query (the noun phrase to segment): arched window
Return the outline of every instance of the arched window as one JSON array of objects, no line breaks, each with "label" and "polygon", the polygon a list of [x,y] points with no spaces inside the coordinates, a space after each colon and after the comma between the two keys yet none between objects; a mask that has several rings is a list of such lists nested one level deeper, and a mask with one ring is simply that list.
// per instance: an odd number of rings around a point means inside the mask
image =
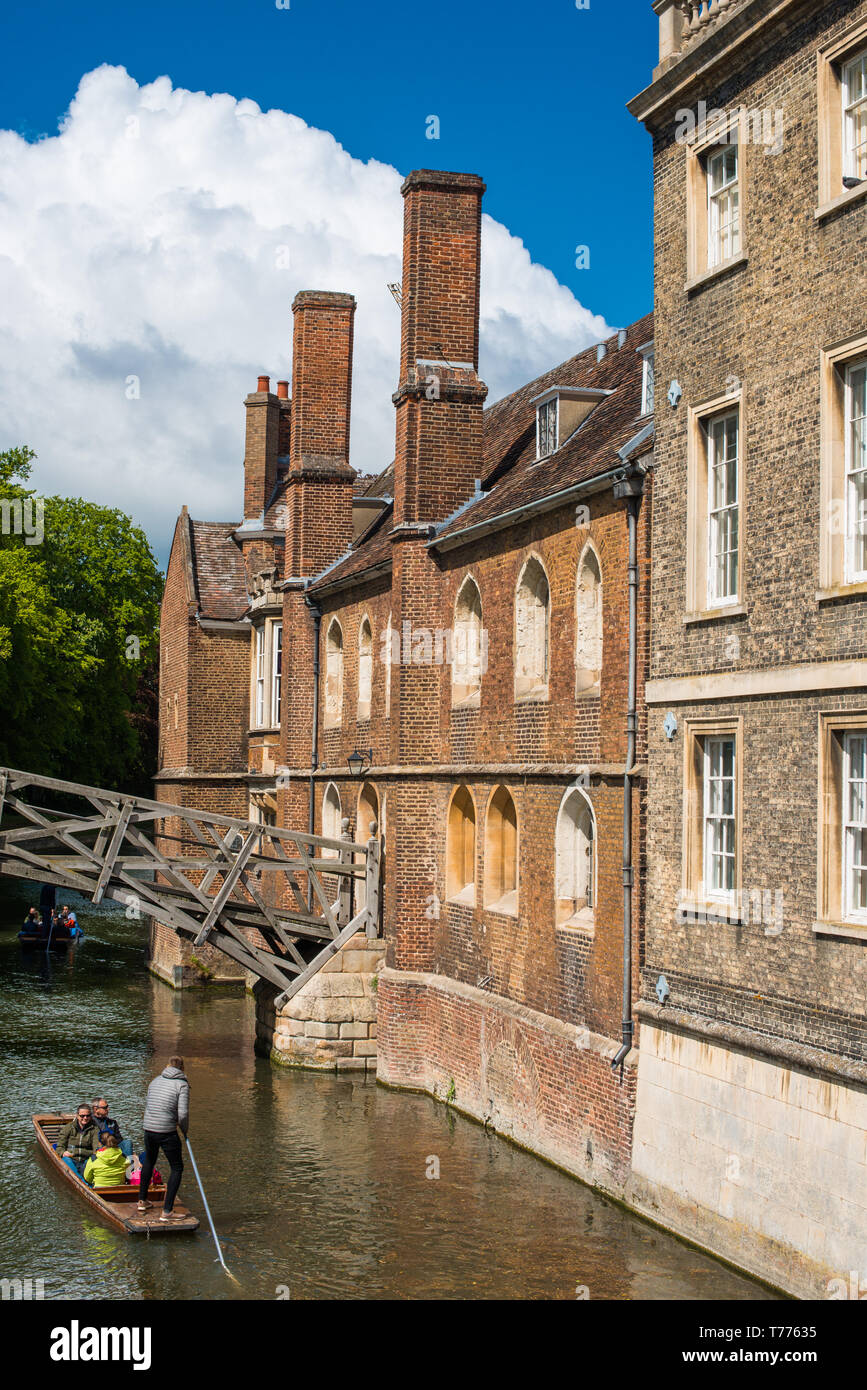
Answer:
[{"label": "arched window", "polygon": [[454,793],[449,808],[447,826],[446,892],[449,899],[469,904],[475,904],[476,826],[476,814],[472,796],[466,786],[460,786]]},{"label": "arched window", "polygon": [[603,632],[602,621],[602,585],[600,565],[595,550],[589,544],[582,555],[578,569],[576,596],[576,693],[598,686],[601,677]]},{"label": "arched window", "polygon": [[501,786],[496,789],[489,802],[486,819],[485,846],[485,906],[496,911],[513,915],[517,915],[517,815],[513,799],[505,787]]},{"label": "arched window", "polygon": [[325,724],[332,726],[340,723],[342,716],[343,692],[343,636],[340,624],[335,618],[328,628],[326,643],[325,698]]},{"label": "arched window", "polygon": [[362,622],[359,633],[358,656],[358,692],[357,719],[361,721],[369,719],[371,711],[372,663],[372,631],[369,619],[365,617]]},{"label": "arched window", "polygon": [[515,699],[534,697],[548,698],[548,631],[550,596],[547,577],[541,562],[535,557],[531,557],[524,566],[518,583],[515,606]]},{"label": "arched window", "polygon": [[[339,839],[341,835],[342,811],[339,793],[334,783],[328,783],[324,793],[322,807],[321,834],[327,838]],[[322,858],[336,858],[339,851],[328,849],[323,849]]]},{"label": "arched window", "polygon": [[[359,795],[357,811],[355,836],[357,843],[366,844],[370,838],[380,836],[380,819],[379,798],[375,787],[365,782]],[[360,911],[366,904],[366,884],[364,878],[355,878],[355,912]],[[365,856],[357,854],[356,863],[363,864]],[[372,824],[376,826],[375,833],[371,828]]]},{"label": "arched window", "polygon": [[556,832],[556,921],[558,925],[570,921],[593,924],[595,904],[595,819],[590,801],[580,789],[574,788],[564,796],[558,816]]},{"label": "arched window", "polygon": [[460,588],[456,599],[453,636],[452,691],[452,704],[477,707],[479,703],[483,670],[483,639],[481,602],[479,590],[473,579],[467,576]]}]

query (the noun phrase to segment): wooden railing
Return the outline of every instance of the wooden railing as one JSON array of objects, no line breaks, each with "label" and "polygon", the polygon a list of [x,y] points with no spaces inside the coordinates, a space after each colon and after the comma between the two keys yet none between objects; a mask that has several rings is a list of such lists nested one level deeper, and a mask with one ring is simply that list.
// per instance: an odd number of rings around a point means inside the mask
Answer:
[{"label": "wooden railing", "polygon": [[[346,821],[340,838],[310,835],[170,803],[163,803],[0,767],[0,873],[76,890],[98,903],[104,898],[140,905],[142,912],[159,920],[198,947],[207,942],[279,989],[278,1008],[295,994],[355,932],[379,935],[381,848],[373,822],[369,841],[357,844],[349,836]],[[353,882],[365,880],[365,903],[354,909]],[[329,899],[336,879],[337,901]]]}]

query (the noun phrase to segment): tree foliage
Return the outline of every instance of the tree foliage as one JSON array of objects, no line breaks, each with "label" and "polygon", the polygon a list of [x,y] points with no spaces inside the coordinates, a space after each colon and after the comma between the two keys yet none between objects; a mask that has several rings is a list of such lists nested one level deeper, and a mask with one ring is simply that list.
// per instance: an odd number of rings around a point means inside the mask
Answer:
[{"label": "tree foliage", "polygon": [[163,581],[145,535],[123,512],[76,499],[38,496],[26,487],[34,453],[23,446],[0,453],[0,505],[4,506],[0,543],[0,764],[123,790],[148,791],[155,760],[156,731],[153,692],[157,676],[159,606]]}]

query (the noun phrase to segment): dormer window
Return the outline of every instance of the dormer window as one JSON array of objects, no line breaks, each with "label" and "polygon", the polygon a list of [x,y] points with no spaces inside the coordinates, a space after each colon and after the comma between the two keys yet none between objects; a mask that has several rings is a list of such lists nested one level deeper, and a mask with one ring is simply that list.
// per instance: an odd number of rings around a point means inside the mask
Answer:
[{"label": "dormer window", "polygon": [[558,446],[558,400],[556,396],[542,403],[537,410],[537,459],[542,459],[555,452]]},{"label": "dormer window", "polygon": [[553,386],[530,402],[536,407],[536,461],[540,461],[555,453],[575,432],[595,407],[613,392],[607,389],[563,386]]},{"label": "dormer window", "polygon": [[654,346],[652,342],[639,348],[638,352],[643,358],[642,378],[641,416],[653,414],[654,408]]}]

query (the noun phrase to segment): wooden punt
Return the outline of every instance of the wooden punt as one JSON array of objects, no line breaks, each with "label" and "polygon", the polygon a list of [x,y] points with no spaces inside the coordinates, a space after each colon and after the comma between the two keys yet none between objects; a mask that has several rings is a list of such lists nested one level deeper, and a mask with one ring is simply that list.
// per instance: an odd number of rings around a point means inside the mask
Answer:
[{"label": "wooden punt", "polygon": [[199,1221],[179,1201],[175,1202],[174,1211],[185,1219],[166,1223],[159,1222],[166,1186],[150,1186],[148,1198],[154,1205],[146,1214],[136,1212],[140,1189],[130,1184],[94,1190],[74,1173],[52,1147],[64,1125],[74,1118],[71,1114],[37,1114],[32,1117],[39,1146],[59,1173],[93,1209],[113,1225],[131,1235],[167,1235],[192,1232],[198,1229]]},{"label": "wooden punt", "polygon": [[20,934],[17,939],[23,948],[59,951],[65,951],[70,947],[76,945],[75,941],[63,938],[51,940],[50,945],[47,938]]}]

